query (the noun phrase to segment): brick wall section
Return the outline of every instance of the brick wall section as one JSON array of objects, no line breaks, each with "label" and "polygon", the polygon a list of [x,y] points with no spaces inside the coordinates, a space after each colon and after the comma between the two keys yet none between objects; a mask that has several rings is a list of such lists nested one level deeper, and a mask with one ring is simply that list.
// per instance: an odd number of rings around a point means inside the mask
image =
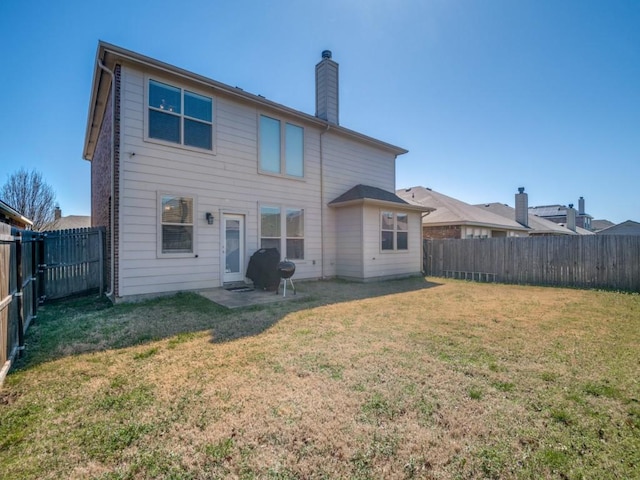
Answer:
[{"label": "brick wall section", "polygon": [[[118,245],[119,231],[117,222],[119,209],[118,195],[119,191],[119,178],[120,110],[120,66],[116,66],[114,71],[116,84],[109,94],[93,158],[91,164],[91,215],[93,227],[102,226],[106,228],[105,276],[109,284],[111,277],[112,254],[114,259],[115,273],[115,285],[108,285],[110,290],[117,296],[118,288],[118,248],[111,252],[111,236],[113,227],[114,241],[116,246]],[[111,144],[112,114],[112,96],[115,92],[116,97],[114,141],[115,145],[114,158],[114,194],[115,198],[114,211],[116,222],[112,225],[111,216],[111,185],[112,181],[111,156]]]},{"label": "brick wall section", "polygon": [[111,138],[112,120],[111,97],[110,93],[107,102],[106,110],[104,115],[91,165],[91,221],[92,227],[105,227],[105,278],[107,290],[111,291],[113,287],[109,284],[111,277],[111,232],[110,209],[111,183]]},{"label": "brick wall section", "polygon": [[447,226],[434,226],[428,227],[423,225],[423,239],[461,239],[461,226],[457,225]]}]

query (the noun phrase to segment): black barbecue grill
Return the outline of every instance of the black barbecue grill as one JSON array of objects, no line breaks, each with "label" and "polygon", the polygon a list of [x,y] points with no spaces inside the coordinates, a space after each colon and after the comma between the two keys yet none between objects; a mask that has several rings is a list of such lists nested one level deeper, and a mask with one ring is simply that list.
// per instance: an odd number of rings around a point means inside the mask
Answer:
[{"label": "black barbecue grill", "polygon": [[[286,296],[287,279],[289,281],[293,290],[295,296],[296,290],[291,277],[295,274],[295,263],[292,262],[285,259],[284,261],[279,262],[277,266],[277,270],[279,277],[283,280],[284,284],[283,291],[283,296]],[[276,291],[276,295],[279,291],[279,285]]]}]

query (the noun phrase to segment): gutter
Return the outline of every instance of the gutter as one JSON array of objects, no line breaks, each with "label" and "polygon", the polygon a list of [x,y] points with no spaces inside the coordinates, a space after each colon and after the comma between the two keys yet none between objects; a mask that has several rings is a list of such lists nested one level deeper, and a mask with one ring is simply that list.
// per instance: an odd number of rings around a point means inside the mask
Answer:
[{"label": "gutter", "polygon": [[327,121],[326,128],[320,134],[319,144],[320,166],[320,196],[321,212],[320,211],[321,222],[321,279],[325,279],[325,239],[324,216],[325,218],[324,210],[325,206],[324,191],[324,177],[323,162],[324,158],[323,151],[323,136],[330,130],[331,126]]}]

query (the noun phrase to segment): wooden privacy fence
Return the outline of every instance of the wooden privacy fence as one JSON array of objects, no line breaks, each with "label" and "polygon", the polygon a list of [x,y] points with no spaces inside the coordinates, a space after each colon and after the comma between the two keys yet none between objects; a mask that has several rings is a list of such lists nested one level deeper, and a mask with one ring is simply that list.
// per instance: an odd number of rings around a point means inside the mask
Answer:
[{"label": "wooden privacy fence", "polygon": [[0,222],[0,386],[17,354],[24,348],[24,336],[30,323],[36,318],[38,305],[47,300],[57,299],[90,291],[102,292],[104,284],[104,228],[79,229],[47,232],[42,233],[20,230]]},{"label": "wooden privacy fence", "polygon": [[104,228],[85,228],[77,229],[42,232],[43,246],[43,260],[41,266],[41,271],[44,288],[44,300],[57,299],[94,290],[98,290],[102,293],[104,282]]},{"label": "wooden privacy fence", "polygon": [[640,236],[590,235],[586,236],[567,236],[523,237],[479,239],[441,239],[424,240],[424,251],[423,266],[426,274],[432,276],[459,278],[480,281],[493,281],[505,283],[613,289],[640,292]]},{"label": "wooden privacy fence", "polygon": [[24,346],[24,336],[32,320],[36,317],[39,295],[38,267],[41,256],[41,246],[39,242],[40,235],[34,232],[22,231],[0,222],[0,385],[18,353]]}]

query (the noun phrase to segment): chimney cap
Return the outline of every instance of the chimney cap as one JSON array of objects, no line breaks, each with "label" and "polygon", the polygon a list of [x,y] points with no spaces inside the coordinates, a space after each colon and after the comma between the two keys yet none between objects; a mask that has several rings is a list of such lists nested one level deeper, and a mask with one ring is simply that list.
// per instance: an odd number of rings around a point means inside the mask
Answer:
[{"label": "chimney cap", "polygon": [[323,50],[322,52],[322,56],[323,60],[325,58],[331,59],[332,57],[332,52],[329,50]]},{"label": "chimney cap", "polygon": [[523,193],[524,193],[525,187],[520,187],[519,186],[518,191],[520,194]]},{"label": "chimney cap", "polygon": [[574,206],[574,204],[569,204],[569,208],[573,208]]}]

